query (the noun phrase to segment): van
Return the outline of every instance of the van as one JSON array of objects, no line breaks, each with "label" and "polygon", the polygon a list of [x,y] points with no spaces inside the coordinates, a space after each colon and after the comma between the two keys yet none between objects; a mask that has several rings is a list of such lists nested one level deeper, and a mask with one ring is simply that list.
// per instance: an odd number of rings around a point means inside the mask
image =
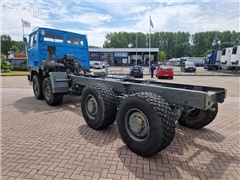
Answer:
[{"label": "van", "polygon": [[196,72],[196,67],[194,63],[190,61],[185,61],[184,63],[184,60],[181,64],[181,67],[180,68],[182,72]]}]

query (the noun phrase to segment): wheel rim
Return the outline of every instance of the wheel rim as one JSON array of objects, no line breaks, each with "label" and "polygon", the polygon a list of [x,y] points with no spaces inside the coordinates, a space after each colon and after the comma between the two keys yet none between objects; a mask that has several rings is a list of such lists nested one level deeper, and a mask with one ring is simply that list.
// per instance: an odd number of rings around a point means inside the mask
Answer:
[{"label": "wheel rim", "polygon": [[34,94],[37,95],[38,93],[38,87],[35,79],[33,82],[33,86]]},{"label": "wheel rim", "polygon": [[96,100],[94,96],[90,95],[87,97],[86,103],[87,104],[85,104],[87,108],[87,112],[88,116],[92,119],[97,115],[98,111],[98,105]]},{"label": "wheel rim", "polygon": [[135,140],[138,141],[144,141],[148,136],[150,131],[149,124],[147,117],[145,116],[143,112],[138,109],[131,109],[126,113],[124,121],[127,133]]},{"label": "wheel rim", "polygon": [[49,85],[46,85],[45,88],[45,96],[46,100],[49,100],[50,98],[51,90]]}]

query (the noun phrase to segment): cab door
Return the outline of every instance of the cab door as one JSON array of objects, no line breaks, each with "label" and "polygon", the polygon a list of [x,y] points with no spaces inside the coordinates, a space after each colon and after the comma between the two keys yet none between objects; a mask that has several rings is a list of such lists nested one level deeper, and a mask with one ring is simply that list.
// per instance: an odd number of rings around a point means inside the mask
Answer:
[{"label": "cab door", "polygon": [[35,32],[31,34],[30,33],[28,48],[28,58],[29,66],[32,67],[40,67],[41,64],[40,63],[39,57],[38,44],[38,33],[37,31]]}]

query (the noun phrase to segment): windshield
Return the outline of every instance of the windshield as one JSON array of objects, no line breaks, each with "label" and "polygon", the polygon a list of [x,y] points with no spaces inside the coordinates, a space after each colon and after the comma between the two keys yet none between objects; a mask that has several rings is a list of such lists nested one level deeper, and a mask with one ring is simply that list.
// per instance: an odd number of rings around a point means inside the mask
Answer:
[{"label": "windshield", "polygon": [[187,61],[184,63],[187,65],[192,65],[193,67],[194,63],[193,62]]},{"label": "windshield", "polygon": [[132,70],[141,70],[141,67],[132,67]]}]

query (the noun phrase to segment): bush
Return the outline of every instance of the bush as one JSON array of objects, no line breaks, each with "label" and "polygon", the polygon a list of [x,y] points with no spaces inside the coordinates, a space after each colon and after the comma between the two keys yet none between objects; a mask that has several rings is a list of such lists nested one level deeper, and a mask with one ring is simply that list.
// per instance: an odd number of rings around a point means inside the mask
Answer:
[{"label": "bush", "polygon": [[3,54],[1,54],[1,60],[0,58],[1,64],[1,71],[9,71],[13,69],[13,68],[10,63],[11,62],[8,62]]}]

